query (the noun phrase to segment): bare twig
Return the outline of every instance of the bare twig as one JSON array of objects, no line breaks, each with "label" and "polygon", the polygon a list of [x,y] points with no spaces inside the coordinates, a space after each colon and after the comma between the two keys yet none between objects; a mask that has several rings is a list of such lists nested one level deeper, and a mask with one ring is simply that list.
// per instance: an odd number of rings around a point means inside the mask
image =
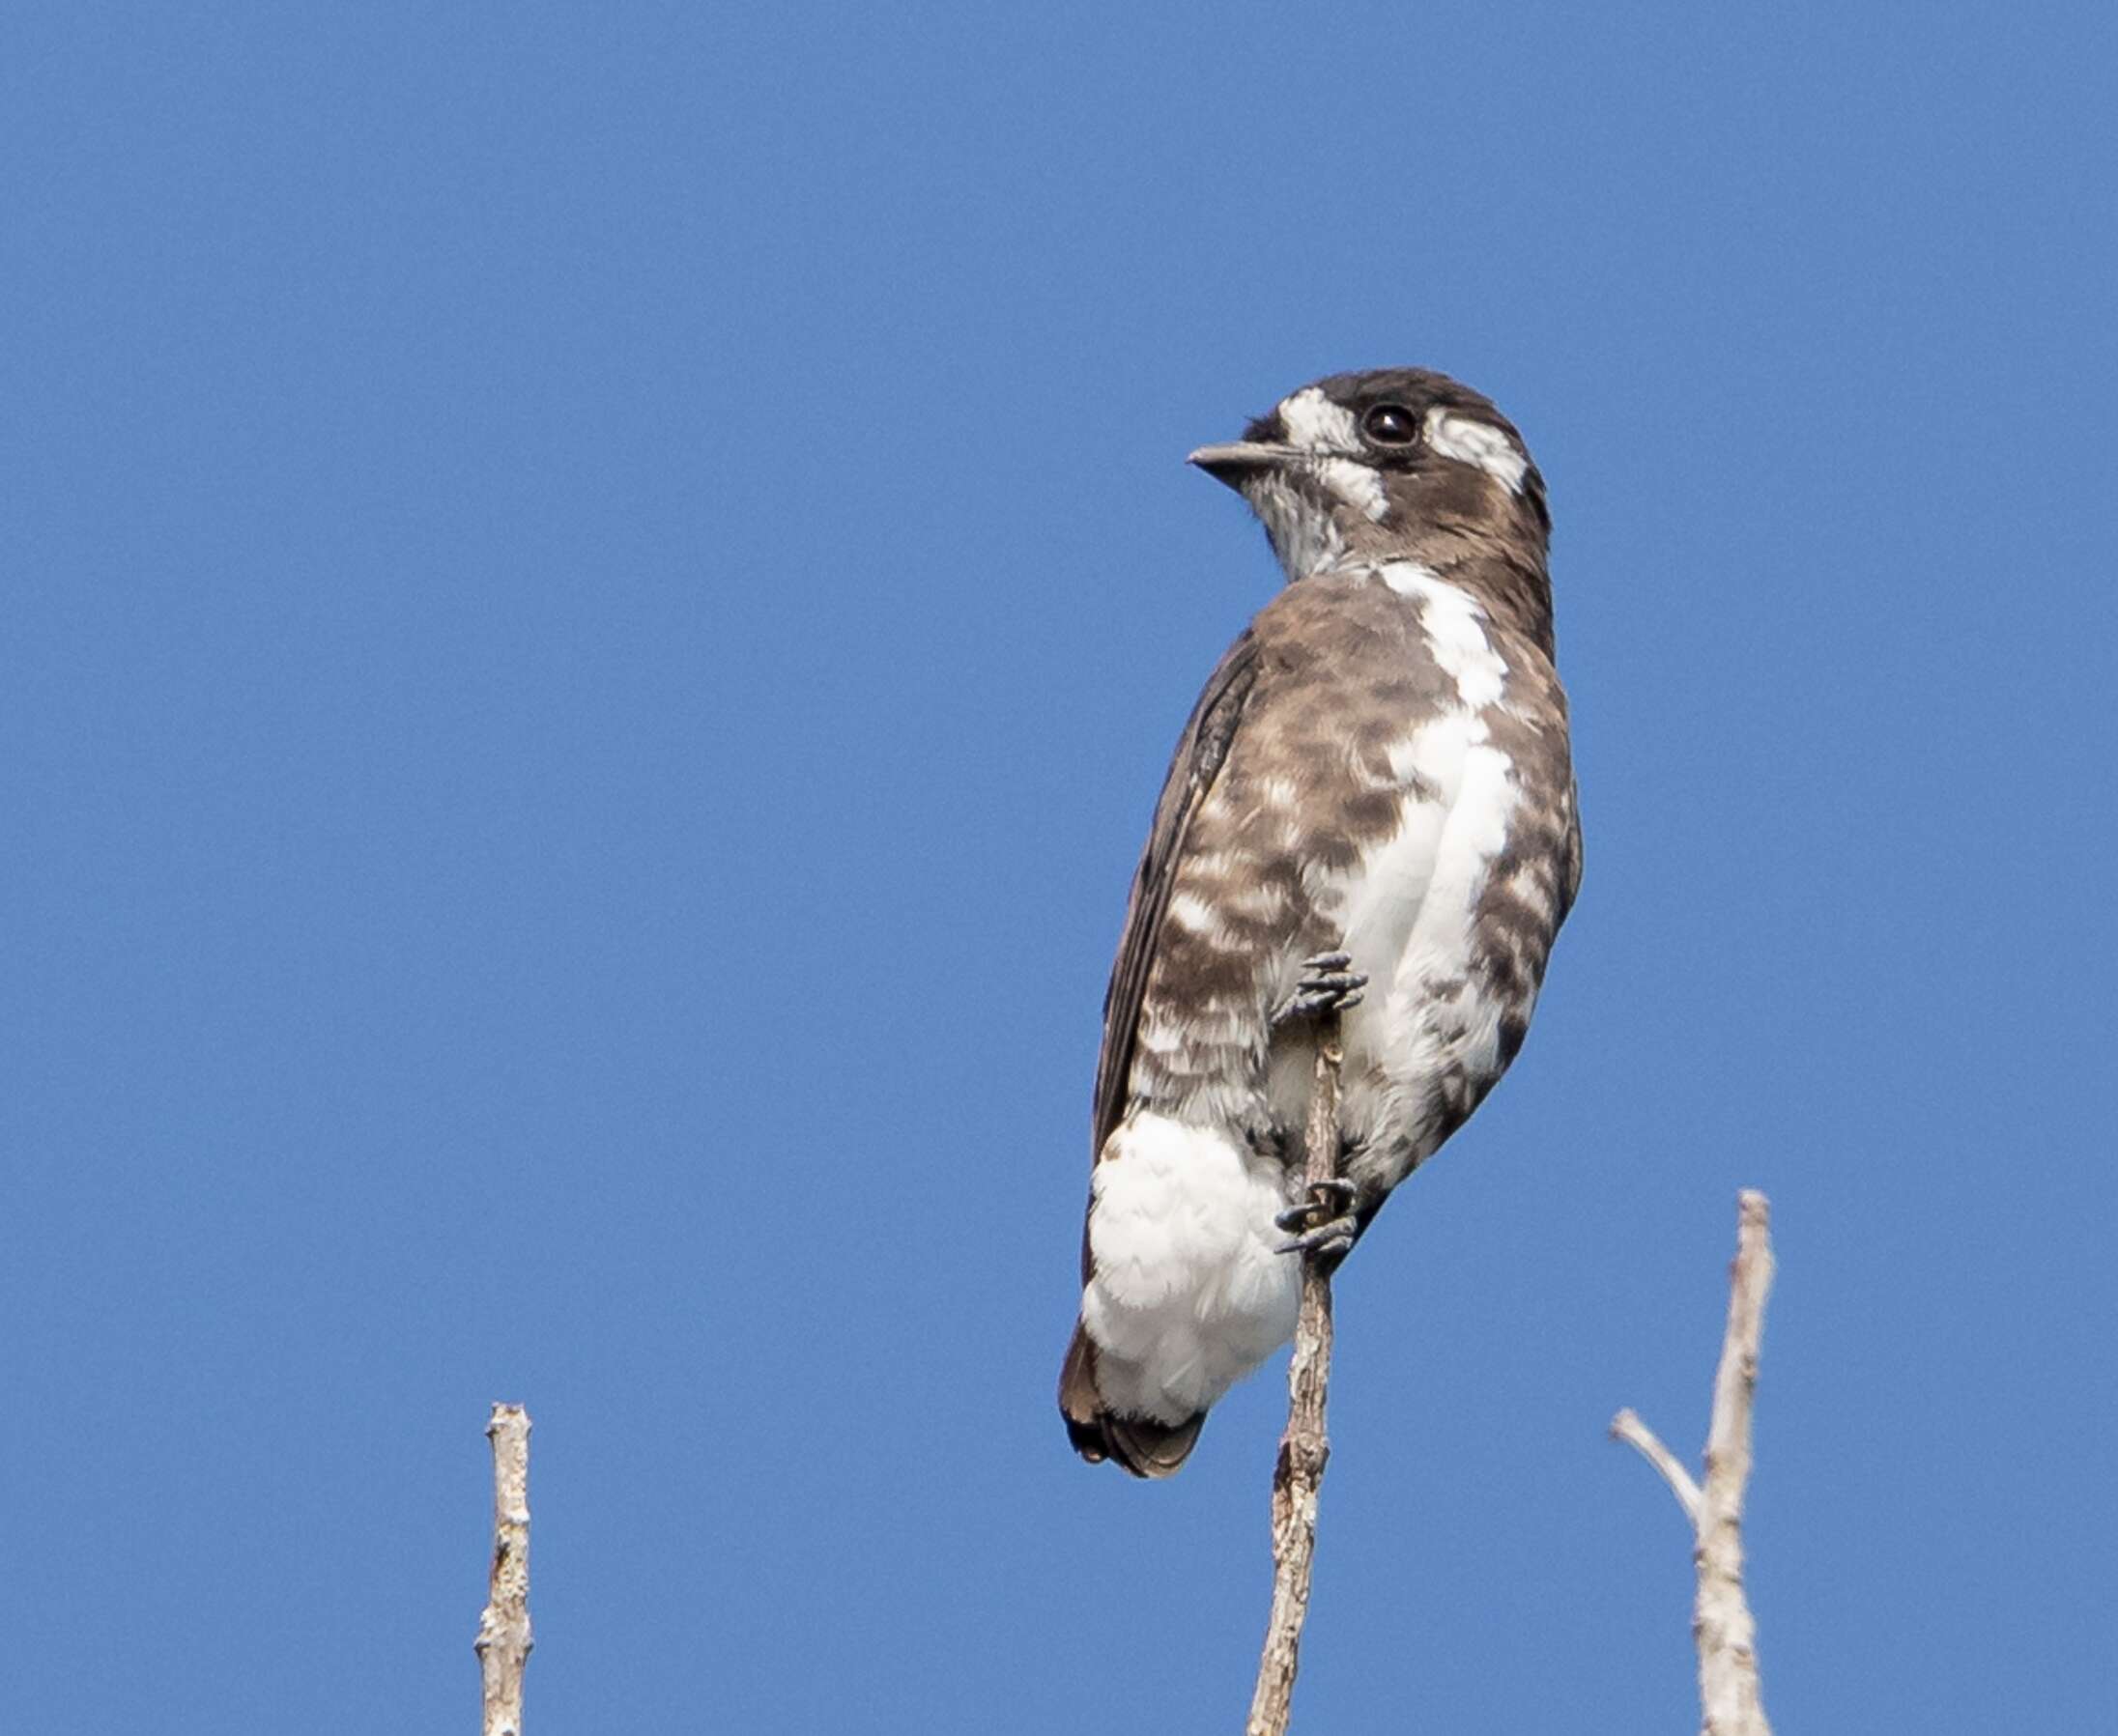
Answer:
[{"label": "bare twig", "polygon": [[1663,1477],[1683,1509],[1687,1518],[1696,1527],[1701,1500],[1700,1489],[1686,1468],[1631,1409],[1623,1409],[1614,1417],[1610,1430],[1612,1437],[1635,1447]]},{"label": "bare twig", "polygon": [[489,1584],[489,1601],[481,1617],[475,1648],[481,1664],[484,1736],[521,1736],[523,1679],[526,1664],[533,1643],[528,1604],[530,1514],[528,1502],[529,1415],[521,1406],[494,1405],[486,1432],[493,1444],[495,1489],[494,1549]]},{"label": "bare twig", "polygon": [[[1310,1588],[1319,1491],[1329,1452],[1325,1413],[1333,1343],[1330,1272],[1316,1254],[1304,1254],[1302,1296],[1290,1371],[1290,1412],[1275,1466],[1271,1498],[1274,1574],[1271,1610],[1245,1736],[1283,1736],[1288,1722]],[[1316,1199],[1320,1186],[1335,1179],[1338,1153],[1337,1114],[1341,1051],[1336,1012],[1318,1021],[1316,1061],[1306,1133],[1305,1182]]]},{"label": "bare twig", "polygon": [[1723,1350],[1716,1375],[1703,1486],[1699,1486],[1631,1409],[1621,1410],[1612,1424],[1612,1436],[1637,1447],[1667,1479],[1694,1526],[1697,1582],[1694,1620],[1704,1736],[1771,1736],[1762,1707],[1755,1642],[1755,1625],[1743,1588],[1742,1512],[1751,1465],[1752,1415],[1765,1304],[1773,1274],[1768,1201],[1755,1189],[1739,1195],[1739,1226]]}]

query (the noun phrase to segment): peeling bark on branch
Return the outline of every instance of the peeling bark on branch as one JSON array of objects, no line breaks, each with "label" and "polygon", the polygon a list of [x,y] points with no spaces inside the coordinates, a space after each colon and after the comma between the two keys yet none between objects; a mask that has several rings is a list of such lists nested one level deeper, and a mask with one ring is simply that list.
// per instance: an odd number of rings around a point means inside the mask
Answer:
[{"label": "peeling bark on branch", "polygon": [[1754,1189],[1739,1195],[1738,1249],[1732,1269],[1731,1295],[1723,1348],[1715,1380],[1703,1485],[1696,1484],[1674,1456],[1630,1409],[1619,1410],[1610,1433],[1639,1450],[1669,1483],[1694,1528],[1697,1585],[1693,1631],[1698,1651],[1703,1736],[1771,1736],[1762,1706],[1752,1616],[1743,1586],[1742,1513],[1752,1460],[1752,1416],[1765,1305],[1774,1270],[1767,1198]]},{"label": "peeling bark on branch", "polygon": [[[1273,1481],[1272,1520],[1274,1570],[1272,1604],[1245,1736],[1282,1736],[1287,1729],[1309,1596],[1320,1487],[1329,1454],[1326,1409],[1333,1340],[1330,1272],[1315,1255],[1305,1253],[1300,1310],[1290,1371],[1290,1409]],[[1337,1116],[1340,1065],[1339,1019],[1335,1011],[1318,1023],[1318,1049],[1306,1132],[1305,1184],[1311,1188],[1335,1179],[1338,1156]]]},{"label": "peeling bark on branch", "polygon": [[474,1645],[481,1664],[484,1736],[521,1736],[524,1670],[533,1643],[529,1609],[529,1543],[528,1466],[530,1419],[521,1406],[494,1405],[486,1431],[494,1448],[494,1547],[487,1603]]}]

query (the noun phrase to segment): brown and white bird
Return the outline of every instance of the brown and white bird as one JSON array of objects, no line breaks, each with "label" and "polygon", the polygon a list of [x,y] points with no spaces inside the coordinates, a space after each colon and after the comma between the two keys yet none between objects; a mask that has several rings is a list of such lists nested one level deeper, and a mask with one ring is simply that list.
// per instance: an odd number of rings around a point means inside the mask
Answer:
[{"label": "brown and white bird", "polygon": [[[1059,1402],[1075,1449],[1146,1477],[1172,1474],[1193,1447],[1209,1407],[1293,1334],[1302,1252],[1342,1258],[1396,1185],[1468,1119],[1521,1048],[1553,942],[1579,885],[1581,848],[1564,695],[1556,673],[1545,489],[1516,429],[1487,399],[1439,373],[1394,369],[1328,378],[1291,394],[1235,442],[1199,448],[1189,461],[1242,494],[1263,523],[1289,583],[1230,648],[1207,683],[1177,748],[1134,884],[1104,1009],[1079,1320],[1062,1372]],[[1343,1052],[1337,1215],[1299,1204],[1318,1015],[1340,1012]]]}]

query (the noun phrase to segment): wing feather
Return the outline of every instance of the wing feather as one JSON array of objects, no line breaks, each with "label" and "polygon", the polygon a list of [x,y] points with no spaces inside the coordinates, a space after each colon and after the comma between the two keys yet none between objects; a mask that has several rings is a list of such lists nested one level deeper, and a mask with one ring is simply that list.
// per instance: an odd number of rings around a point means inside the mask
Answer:
[{"label": "wing feather", "polygon": [[1105,997],[1102,1039],[1094,1096],[1093,1154],[1097,1157],[1124,1113],[1145,990],[1191,819],[1224,765],[1258,676],[1258,650],[1253,635],[1247,631],[1227,651],[1205,686],[1176,749],[1130,895],[1125,926]]}]

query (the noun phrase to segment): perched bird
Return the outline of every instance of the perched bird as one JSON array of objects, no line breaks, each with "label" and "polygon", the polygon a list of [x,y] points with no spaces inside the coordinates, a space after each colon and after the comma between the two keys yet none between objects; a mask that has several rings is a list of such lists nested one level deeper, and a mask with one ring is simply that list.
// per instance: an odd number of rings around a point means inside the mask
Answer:
[{"label": "perched bird", "polygon": [[[1075,1449],[1148,1478],[1174,1473],[1194,1445],[1210,1406],[1293,1335],[1302,1256],[1342,1259],[1394,1188],[1472,1114],[1522,1046],[1552,944],[1579,885],[1581,846],[1564,695],[1556,672],[1545,488],[1517,430],[1481,395],[1433,371],[1395,369],[1330,377],[1292,394],[1232,443],[1200,447],[1189,462],[1241,493],[1262,522],[1289,582],[1219,661],[1180,739],[1134,883],[1105,1004],[1079,1320],[1062,1370],[1059,1403]],[[1300,1204],[1318,1015],[1336,1010],[1341,1022],[1338,1193]]]}]

